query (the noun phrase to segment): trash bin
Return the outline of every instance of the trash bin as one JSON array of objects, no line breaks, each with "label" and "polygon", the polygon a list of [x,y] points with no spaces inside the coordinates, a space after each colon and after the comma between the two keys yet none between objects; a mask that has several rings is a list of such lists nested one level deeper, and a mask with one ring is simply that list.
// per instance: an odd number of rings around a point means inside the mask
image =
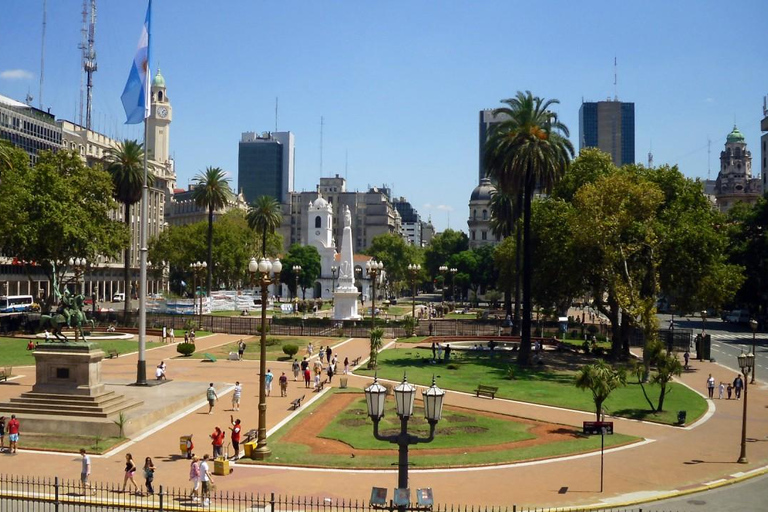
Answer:
[{"label": "trash bin", "polygon": [[345,389],[343,388],[347,388],[348,380],[348,378],[346,377],[340,377],[339,381],[340,383],[340,388]]},{"label": "trash bin", "polygon": [[677,412],[677,423],[681,425],[684,425],[686,421],[687,413],[685,410],[682,410]]},{"label": "trash bin", "polygon": [[181,436],[179,442],[179,448],[182,455],[186,456],[187,452],[187,441],[191,439],[193,437],[190,435],[184,435],[186,436]]},{"label": "trash bin", "polygon": [[221,457],[214,460],[214,468],[213,475],[225,476],[230,474],[229,462],[225,457]]},{"label": "trash bin", "polygon": [[711,336],[707,334],[708,335],[700,336],[700,338],[697,347],[697,359],[701,361],[704,360],[711,360]]},{"label": "trash bin", "polygon": [[252,442],[248,442],[244,443],[244,456],[247,458],[252,458],[253,456],[253,450],[254,452],[256,446],[256,442],[254,441],[250,441]]}]

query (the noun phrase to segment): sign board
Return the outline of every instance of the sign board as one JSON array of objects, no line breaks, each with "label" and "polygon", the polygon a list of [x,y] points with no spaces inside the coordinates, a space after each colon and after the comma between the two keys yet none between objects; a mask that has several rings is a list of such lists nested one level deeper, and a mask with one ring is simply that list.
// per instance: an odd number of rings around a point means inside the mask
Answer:
[{"label": "sign board", "polygon": [[280,307],[282,313],[287,313],[289,314],[294,312],[294,309],[292,304],[287,304],[283,303]]},{"label": "sign board", "polygon": [[613,422],[587,421],[583,421],[583,433],[586,435],[599,435],[604,433],[606,435],[613,435]]},{"label": "sign board", "polygon": [[406,506],[410,505],[410,488],[395,488],[394,491],[394,497],[393,501],[396,506]]},{"label": "sign board", "polygon": [[387,489],[383,488],[373,487],[370,500],[370,504],[375,505],[387,505]]},{"label": "sign board", "polygon": [[420,506],[433,506],[433,493],[431,488],[417,489],[417,504]]}]

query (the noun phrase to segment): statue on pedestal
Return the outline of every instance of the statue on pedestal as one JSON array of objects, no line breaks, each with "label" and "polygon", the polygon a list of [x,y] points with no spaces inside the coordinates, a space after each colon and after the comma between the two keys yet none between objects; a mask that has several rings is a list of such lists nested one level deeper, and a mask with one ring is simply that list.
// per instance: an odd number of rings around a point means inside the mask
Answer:
[{"label": "statue on pedestal", "polygon": [[59,305],[56,311],[53,315],[40,315],[40,328],[50,327],[55,341],[66,343],[70,342],[66,335],[62,332],[63,326],[75,330],[76,338],[79,331],[81,341],[85,342],[82,330],[83,325],[90,324],[93,329],[95,325],[94,319],[88,319],[83,309],[85,299],[82,294],[71,295],[69,290],[65,290],[63,294],[59,291],[56,275],[55,264],[53,264],[53,278],[52,289],[54,294],[55,300]]}]

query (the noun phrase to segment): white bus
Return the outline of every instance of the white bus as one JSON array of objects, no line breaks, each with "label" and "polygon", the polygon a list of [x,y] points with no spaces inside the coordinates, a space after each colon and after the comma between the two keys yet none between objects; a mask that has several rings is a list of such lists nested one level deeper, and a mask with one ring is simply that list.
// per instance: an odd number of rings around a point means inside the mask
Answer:
[{"label": "white bus", "polygon": [[8,313],[30,311],[34,303],[32,295],[10,295],[8,296],[0,296],[0,313]]}]

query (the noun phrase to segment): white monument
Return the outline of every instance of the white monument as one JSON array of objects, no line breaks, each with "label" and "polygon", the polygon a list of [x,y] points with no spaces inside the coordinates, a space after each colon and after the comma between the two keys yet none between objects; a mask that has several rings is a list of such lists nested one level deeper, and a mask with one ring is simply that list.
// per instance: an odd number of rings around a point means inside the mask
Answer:
[{"label": "white monument", "polygon": [[351,225],[351,215],[348,207],[345,205],[344,216],[344,224],[342,236],[342,243],[340,257],[338,285],[334,292],[334,307],[333,318],[337,320],[360,320],[361,316],[358,313],[358,298],[359,292],[355,284],[355,275],[353,260],[352,238]]}]

